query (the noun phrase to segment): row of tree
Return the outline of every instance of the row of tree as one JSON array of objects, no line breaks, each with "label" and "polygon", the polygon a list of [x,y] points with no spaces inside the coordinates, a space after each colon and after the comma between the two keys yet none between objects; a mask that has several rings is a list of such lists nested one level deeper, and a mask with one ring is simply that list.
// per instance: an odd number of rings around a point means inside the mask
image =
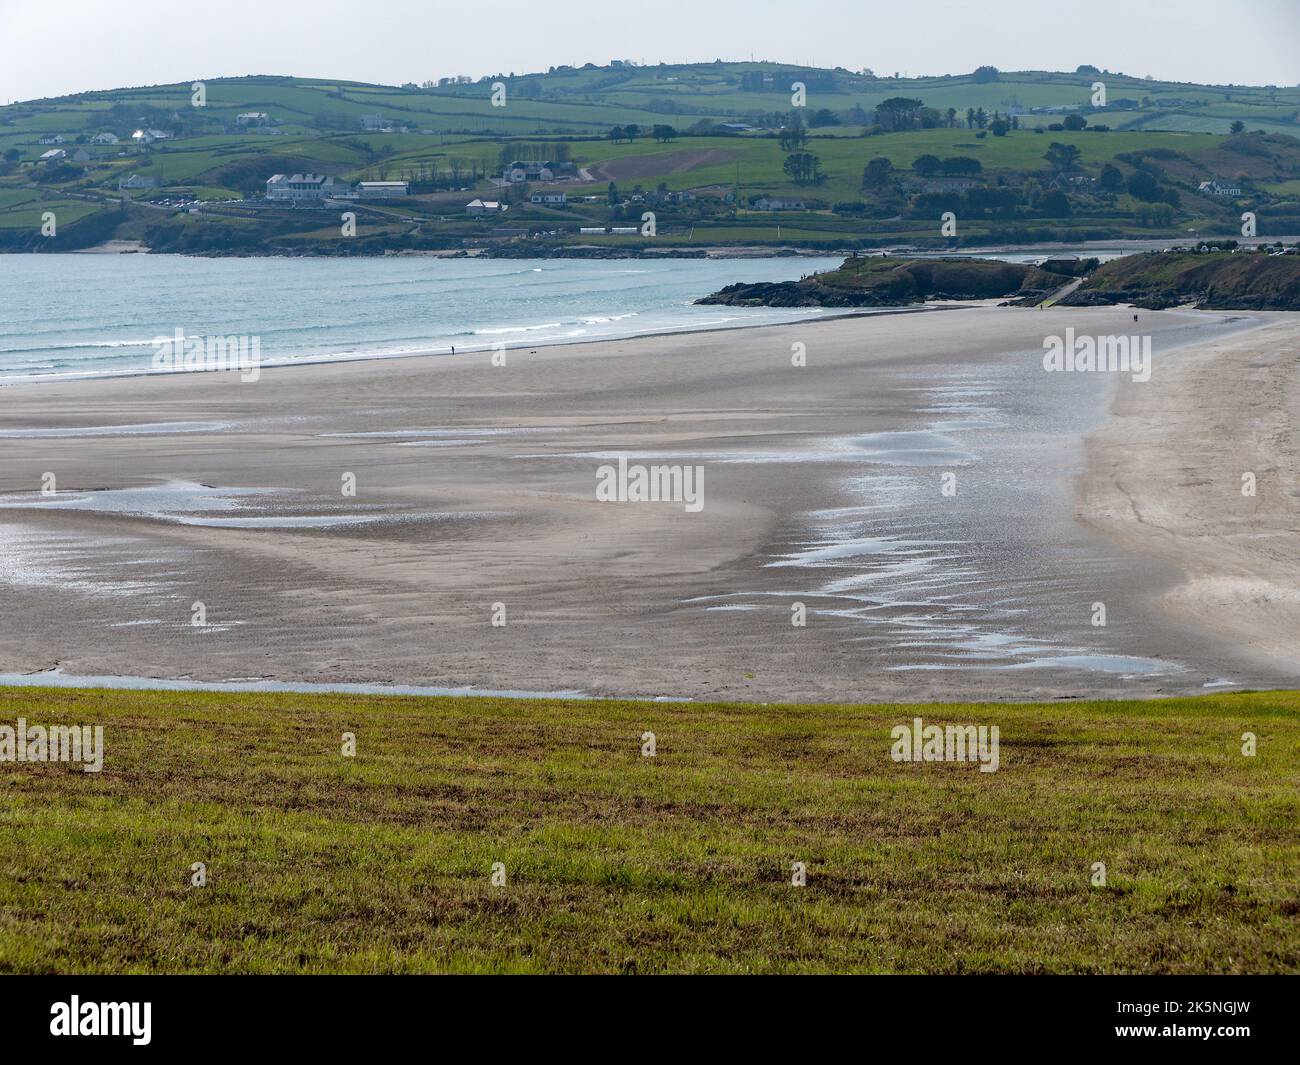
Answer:
[{"label": "row of tree", "polygon": [[[610,140],[615,143],[622,141],[630,143],[644,134],[643,128],[635,124],[629,124],[625,126],[613,126],[607,135]],[[649,134],[656,142],[663,143],[677,139],[678,133],[674,126],[663,124],[655,124],[650,129]]]}]

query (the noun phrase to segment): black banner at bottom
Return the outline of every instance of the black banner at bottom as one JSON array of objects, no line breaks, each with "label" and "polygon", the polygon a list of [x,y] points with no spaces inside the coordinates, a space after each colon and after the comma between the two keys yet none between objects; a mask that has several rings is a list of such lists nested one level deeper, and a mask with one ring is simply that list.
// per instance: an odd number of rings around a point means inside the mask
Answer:
[{"label": "black banner at bottom", "polygon": [[15,977],[5,983],[5,1048],[71,1049],[92,1058],[97,1052],[238,1049],[330,1050],[405,1048],[415,1039],[458,1034],[497,1049],[563,1028],[567,1037],[636,1035],[636,1045],[653,1045],[655,1029],[662,1031],[665,1051],[689,1032],[691,1044],[734,1043],[756,1035],[784,1037],[783,1045],[805,1049],[838,1031],[886,1035],[895,1028],[899,1038],[929,1049],[938,1046],[1007,1048],[1162,1046],[1219,1057],[1252,1050],[1281,1049],[1294,1038],[1292,985],[1276,977],[870,977],[832,991],[787,979],[756,981],[717,996],[665,980],[630,982],[587,979],[574,1009],[559,1008],[543,985],[515,980],[507,984],[438,977],[50,977]]}]

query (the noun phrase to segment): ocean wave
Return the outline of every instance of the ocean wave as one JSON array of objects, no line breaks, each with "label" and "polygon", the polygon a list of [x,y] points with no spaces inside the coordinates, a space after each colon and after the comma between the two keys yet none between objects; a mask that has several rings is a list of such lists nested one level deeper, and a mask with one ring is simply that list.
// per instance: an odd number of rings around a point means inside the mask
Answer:
[{"label": "ocean wave", "polygon": [[473,335],[495,335],[531,332],[547,329],[562,328],[565,323],[559,322],[551,322],[534,325],[491,328],[481,328],[473,331]]}]

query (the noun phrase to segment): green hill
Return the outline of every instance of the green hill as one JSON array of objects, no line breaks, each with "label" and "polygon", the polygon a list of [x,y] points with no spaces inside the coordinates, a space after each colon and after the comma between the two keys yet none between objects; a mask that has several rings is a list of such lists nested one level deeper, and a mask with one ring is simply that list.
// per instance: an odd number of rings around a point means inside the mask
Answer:
[{"label": "green hill", "polygon": [[1300,256],[1293,247],[1288,254],[1259,252],[1221,251],[1202,253],[1190,251],[1127,256],[1104,265],[1062,303],[1069,305],[1127,303],[1158,309],[1189,303],[1205,309],[1300,310]]},{"label": "green hill", "polygon": [[811,306],[830,307],[889,307],[919,303],[929,299],[981,299],[1014,296],[1023,299],[1045,296],[1068,284],[1072,278],[1026,264],[979,259],[901,259],[889,257],[849,258],[837,269],[792,282],[736,284],[696,301],[702,304],[787,307]]},{"label": "green hill", "polygon": [[[1158,82],[1105,72],[1007,72],[911,79],[765,63],[556,68],[544,73],[401,86],[269,76],[209,80],[201,108],[190,84],[125,88],[0,107],[0,249],[72,249],[112,233],[163,250],[352,254],[387,250],[492,246],[524,235],[541,254],[577,244],[580,228],[640,226],[646,210],[656,214],[655,246],[778,244],[815,249],[1100,238],[1237,233],[1241,211],[1255,211],[1261,236],[1300,233],[1300,88],[1224,87]],[[277,211],[255,201],[276,172],[317,172],[340,181],[409,179],[413,194],[398,204],[360,204],[356,238],[341,244],[338,212]],[[529,204],[525,187],[501,188],[495,179],[511,159],[572,161],[574,168],[559,184],[569,201],[558,208]],[[475,196],[509,201],[507,216],[472,225],[463,206]],[[586,235],[581,243],[636,249],[649,243],[638,237]],[[149,187],[131,191],[123,208],[119,183],[134,173]],[[41,234],[39,221],[51,209],[59,219],[58,235]],[[954,239],[938,232],[945,210],[959,219]],[[802,83],[807,106],[792,108],[791,87]],[[1092,107],[1095,82],[1106,85],[1106,106]],[[1201,192],[1207,180],[1217,180],[1233,194]],[[143,144],[131,134],[152,129],[166,135]]]}]

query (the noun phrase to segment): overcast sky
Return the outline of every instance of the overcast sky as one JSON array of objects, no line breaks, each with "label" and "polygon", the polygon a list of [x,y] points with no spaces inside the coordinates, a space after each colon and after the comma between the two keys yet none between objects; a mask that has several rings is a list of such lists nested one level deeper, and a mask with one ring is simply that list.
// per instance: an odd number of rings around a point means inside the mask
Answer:
[{"label": "overcast sky", "polygon": [[1292,85],[1300,81],[1300,0],[1016,0],[654,0],[632,4],[608,0],[366,0],[223,0],[216,4],[123,5],[103,0],[0,0],[0,102],[111,88],[260,73],[313,76],[394,84],[456,74],[524,73],[562,64],[603,63],[613,58],[663,62],[759,59],[910,74],[964,73],[985,62],[1003,69],[1072,70],[1082,62],[1134,75],[1199,82]]}]

